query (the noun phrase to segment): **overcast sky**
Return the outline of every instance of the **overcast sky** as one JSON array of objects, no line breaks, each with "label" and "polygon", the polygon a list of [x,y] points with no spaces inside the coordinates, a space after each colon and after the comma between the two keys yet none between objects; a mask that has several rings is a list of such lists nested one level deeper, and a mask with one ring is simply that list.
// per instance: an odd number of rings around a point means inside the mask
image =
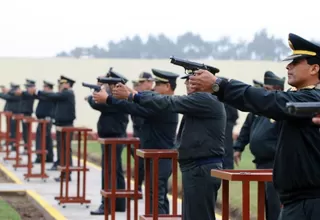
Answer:
[{"label": "overcast sky", "polygon": [[308,0],[304,1],[292,0],[0,0],[0,56],[30,56],[34,57],[53,56],[58,52],[71,49],[77,46],[92,46],[93,44],[104,45],[110,40],[118,41],[126,36],[131,36],[138,34],[145,39],[150,34],[163,33],[173,38],[188,31],[201,34],[205,40],[214,40],[224,35],[230,35],[235,40],[240,38],[250,40],[256,30],[267,28],[269,32],[286,40],[288,33],[292,32],[307,38],[320,39],[319,0]]}]

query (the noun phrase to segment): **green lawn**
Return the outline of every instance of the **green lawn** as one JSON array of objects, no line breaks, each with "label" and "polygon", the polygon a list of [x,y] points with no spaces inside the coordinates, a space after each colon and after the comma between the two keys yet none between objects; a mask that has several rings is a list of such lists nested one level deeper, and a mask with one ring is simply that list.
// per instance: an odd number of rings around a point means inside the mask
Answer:
[{"label": "green lawn", "polygon": [[21,220],[20,216],[8,203],[1,199],[1,196],[0,198],[0,219],[3,220]]},{"label": "green lawn", "polygon": [[[233,207],[238,208],[240,208],[242,203],[242,186],[241,182],[231,182],[230,185],[230,203]],[[242,158],[239,169],[255,169],[255,167],[253,163],[252,162],[253,158],[247,146],[247,150],[243,152]],[[250,197],[251,205],[251,211],[256,214],[257,188],[257,184],[255,183],[251,183],[251,199]],[[101,154],[101,149],[100,144],[99,144],[95,142],[89,142],[88,147],[88,153],[93,155],[100,156]],[[123,164],[126,164],[126,156],[127,152],[125,148],[122,154],[122,160]],[[219,200],[221,197],[221,189],[219,192]],[[178,177],[180,181],[180,171]]]}]

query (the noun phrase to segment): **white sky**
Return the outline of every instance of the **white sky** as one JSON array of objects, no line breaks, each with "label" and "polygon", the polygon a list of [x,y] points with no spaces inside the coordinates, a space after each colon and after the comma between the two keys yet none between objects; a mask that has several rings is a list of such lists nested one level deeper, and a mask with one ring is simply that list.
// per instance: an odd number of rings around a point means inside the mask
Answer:
[{"label": "white sky", "polygon": [[52,56],[63,50],[69,50],[77,46],[92,46],[93,44],[104,45],[110,40],[118,41],[126,36],[131,36],[138,34],[145,39],[150,34],[162,33],[173,38],[188,31],[201,34],[205,40],[214,40],[224,35],[230,35],[235,40],[240,38],[250,40],[256,30],[267,28],[269,32],[286,40],[288,33],[292,32],[307,38],[320,40],[320,33],[319,0],[201,0],[0,0],[0,56],[27,56],[31,57]]}]

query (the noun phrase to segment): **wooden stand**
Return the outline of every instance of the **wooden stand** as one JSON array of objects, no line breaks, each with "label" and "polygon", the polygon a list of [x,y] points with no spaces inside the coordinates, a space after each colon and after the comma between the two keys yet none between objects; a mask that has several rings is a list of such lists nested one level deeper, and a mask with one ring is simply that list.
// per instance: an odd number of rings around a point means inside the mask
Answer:
[{"label": "wooden stand", "polygon": [[[61,171],[60,178],[60,196],[54,198],[59,201],[59,205],[67,203],[74,203],[87,204],[92,202],[86,199],[86,172],[90,170],[86,167],[87,155],[87,140],[88,132],[92,132],[92,129],[81,127],[56,127],[61,133],[60,166],[57,168]],[[70,148],[71,150],[70,141],[70,137],[73,132],[78,133],[78,157],[77,166],[70,167]],[[77,174],[77,196],[69,196],[69,173],[76,170]],[[83,174],[82,185],[82,195],[80,195],[80,172],[84,173]],[[83,152],[82,167],[81,164],[81,146],[82,136],[83,138]],[[64,137],[66,134],[66,143],[64,143]],[[63,192],[64,188],[64,182],[65,184],[65,196]],[[63,208],[66,206],[64,204]],[[66,161],[63,160],[66,158]],[[63,175],[65,175],[63,179]]]},{"label": "wooden stand", "polygon": [[6,140],[6,131],[5,133],[2,129],[2,116],[5,116],[5,112],[0,112],[0,146],[1,144],[0,148],[0,152],[6,152],[6,149],[3,147],[2,142],[4,140]]},{"label": "wooden stand", "polygon": [[15,139],[10,138],[11,125],[12,113],[7,111],[6,110],[3,114],[5,115],[6,119],[6,129],[5,140],[6,152],[6,156],[4,158],[5,162],[7,160],[16,160],[16,158],[14,157],[10,157],[10,148],[9,146],[11,142],[15,141]]},{"label": "wooden stand", "polygon": [[[46,155],[47,154],[46,149],[46,137],[47,133],[46,131],[46,127],[49,122],[47,120],[43,119],[38,120],[32,117],[25,117],[23,122],[27,123],[28,127],[28,133],[27,154],[28,159],[27,166],[27,172],[28,173],[24,174],[25,180],[29,181],[31,177],[32,178],[40,178],[45,182],[47,181],[46,180],[49,176],[45,173],[45,169]],[[33,122],[37,122],[42,125],[41,126],[41,149],[39,150],[32,151],[32,124]],[[32,163],[32,155],[33,153],[41,155],[41,165],[40,163],[41,168],[40,173],[32,173],[33,164]]]},{"label": "wooden stand", "polygon": [[[145,215],[140,215],[140,220],[160,220],[164,219],[171,220],[180,220],[182,216],[177,214],[177,208],[178,186],[177,181],[178,179],[177,172],[178,174],[177,163],[178,152],[175,150],[171,150],[149,149],[140,149],[136,152],[139,157],[144,158],[145,164],[145,199],[146,197],[145,204]],[[162,159],[172,159],[172,214],[160,215],[158,213],[158,178],[159,160]],[[150,181],[150,171],[151,162],[153,166],[152,177],[153,188],[152,201],[153,201],[152,208],[153,212],[154,213],[150,214],[150,186],[151,188]]]},{"label": "wooden stand", "polygon": [[272,170],[211,170],[211,175],[218,178],[222,179],[222,220],[229,220],[229,181],[242,181],[242,220],[250,220],[250,181],[258,181],[258,200],[257,198],[258,205],[257,216],[257,220],[264,220],[265,213],[264,208],[265,210],[265,187],[264,182],[268,182],[272,181]]},{"label": "wooden stand", "polygon": [[[111,201],[111,211],[110,215],[112,220],[116,220],[116,198],[127,198],[127,220],[131,220],[131,208],[130,199],[134,199],[134,220],[138,220],[138,199],[142,198],[142,193],[138,191],[138,180],[134,181],[134,189],[131,189],[131,156],[130,154],[131,146],[135,146],[134,147],[135,153],[138,148],[140,143],[139,138],[107,138],[103,139],[99,139],[98,142],[104,145],[104,190],[101,190],[101,194],[105,199],[104,210],[105,220],[108,220],[109,210],[109,204],[108,199],[112,200]],[[116,156],[116,151],[117,145],[121,145],[126,145],[127,149],[127,176],[126,189],[122,190],[116,188],[116,169],[117,165]],[[111,148],[111,156],[112,160],[111,165],[111,186],[109,189],[109,181],[110,179],[108,169],[109,171],[108,157],[109,159],[108,150],[109,145]],[[138,158],[136,152],[134,155],[134,175],[137,179],[139,170],[138,169]]]},{"label": "wooden stand", "polygon": [[24,115],[22,114],[14,114],[12,117],[13,120],[16,120],[16,134],[15,143],[16,151],[15,164],[14,162],[13,166],[15,170],[18,168],[26,168],[27,166],[27,164],[21,164],[20,150],[20,146],[24,146],[24,144],[20,144],[21,138],[22,140],[22,135],[20,131],[20,126],[21,122],[24,118]]}]

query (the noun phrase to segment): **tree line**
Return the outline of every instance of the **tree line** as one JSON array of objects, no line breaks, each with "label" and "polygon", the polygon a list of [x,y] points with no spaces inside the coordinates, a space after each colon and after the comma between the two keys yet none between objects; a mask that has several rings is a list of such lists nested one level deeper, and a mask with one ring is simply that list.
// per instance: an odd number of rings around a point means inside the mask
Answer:
[{"label": "tree line", "polygon": [[144,59],[165,59],[173,55],[180,58],[191,59],[205,59],[228,60],[265,60],[278,61],[291,52],[286,41],[268,34],[267,29],[262,29],[255,33],[252,41],[245,41],[241,40],[237,42],[232,42],[230,37],[226,36],[214,41],[205,41],[199,34],[195,34],[191,32],[187,32],[177,37],[176,42],[163,34],[156,36],[150,35],[145,43],[142,41],[141,37],[137,35],[131,38],[127,37],[118,42],[110,41],[105,48],[94,45],[91,47],[77,47],[68,52],[64,51],[60,52],[55,56],[60,57],[70,57],[79,58],[83,57],[100,58],[121,58]]}]

